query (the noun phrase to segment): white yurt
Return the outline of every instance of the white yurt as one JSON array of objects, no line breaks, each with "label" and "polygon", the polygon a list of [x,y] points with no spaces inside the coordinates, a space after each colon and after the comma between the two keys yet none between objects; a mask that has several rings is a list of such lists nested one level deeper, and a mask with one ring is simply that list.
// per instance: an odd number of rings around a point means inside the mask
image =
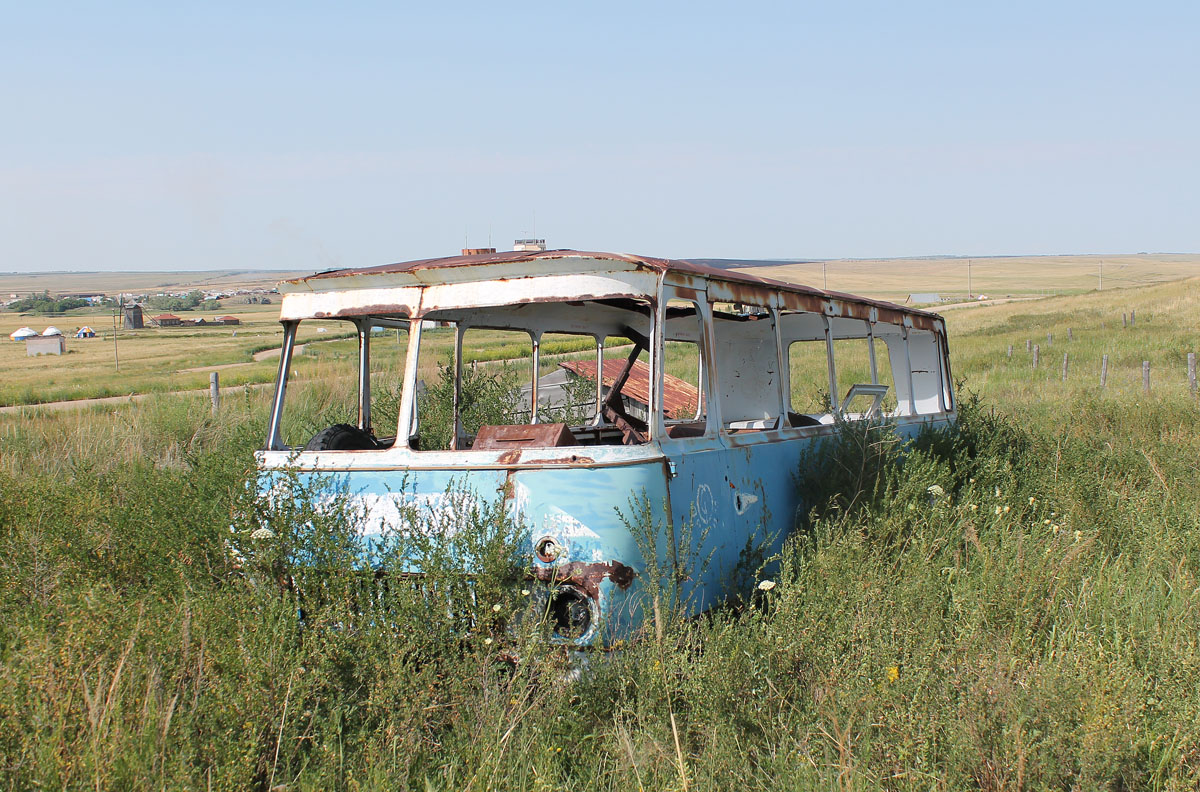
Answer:
[{"label": "white yurt", "polygon": [[10,339],[17,341],[22,341],[30,337],[34,337],[39,335],[36,331],[29,327],[25,326],[10,334]]},{"label": "white yurt", "polygon": [[63,334],[57,327],[53,326],[49,326],[40,334],[44,337],[57,336],[62,336]]}]

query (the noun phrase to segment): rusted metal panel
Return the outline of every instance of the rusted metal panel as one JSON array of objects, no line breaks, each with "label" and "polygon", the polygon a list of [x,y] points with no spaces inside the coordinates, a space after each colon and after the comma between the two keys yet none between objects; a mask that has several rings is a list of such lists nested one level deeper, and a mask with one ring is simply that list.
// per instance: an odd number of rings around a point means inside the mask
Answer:
[{"label": "rusted metal panel", "polygon": [[546,424],[511,425],[488,425],[480,426],[473,447],[481,450],[527,448],[549,448],[579,445],[565,423],[548,423]]},{"label": "rusted metal panel", "polygon": [[[696,411],[698,396],[698,389],[685,380],[663,373],[663,406],[665,416],[669,419],[680,419],[692,417]],[[636,361],[630,371],[628,378],[622,388],[622,394],[644,405],[649,405],[650,393],[650,369],[644,362]],[[579,376],[592,380],[596,379],[596,362],[592,360],[563,361],[560,366]],[[616,359],[605,359],[601,383],[607,388],[612,388],[625,363]]]},{"label": "rusted metal panel", "polygon": [[547,584],[571,584],[579,587],[593,600],[598,599],[600,595],[600,583],[605,580],[610,580],[621,590],[628,590],[637,576],[636,570],[618,561],[588,563],[574,562],[549,566],[538,566],[533,568],[530,574],[531,578]]}]

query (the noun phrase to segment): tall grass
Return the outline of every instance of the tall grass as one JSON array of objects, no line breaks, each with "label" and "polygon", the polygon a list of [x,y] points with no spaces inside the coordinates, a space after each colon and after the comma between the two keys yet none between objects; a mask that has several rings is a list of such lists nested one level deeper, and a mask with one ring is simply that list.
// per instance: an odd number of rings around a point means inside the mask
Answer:
[{"label": "tall grass", "polygon": [[[748,605],[689,622],[667,621],[571,682],[563,657],[539,642],[511,558],[522,532],[484,505],[465,503],[440,536],[480,536],[482,592],[467,619],[402,587],[388,589],[381,618],[379,586],[364,585],[360,558],[347,551],[348,504],[301,498],[256,503],[247,485],[265,424],[266,394],[239,393],[213,418],[204,400],[159,396],[138,405],[0,423],[0,780],[6,788],[373,789],[1192,789],[1200,782],[1200,496],[1193,482],[1200,448],[1196,403],[1185,388],[1124,391],[1046,379],[1008,361],[1004,347],[1036,321],[988,313],[954,334],[955,370],[980,397],[964,392],[957,430],[921,436],[902,457],[881,435],[845,431],[832,466],[798,481],[818,507],[785,549],[779,570]],[[1110,349],[1134,349],[1118,318],[1069,319],[1080,345],[1093,333]],[[295,568],[279,542],[319,549],[323,563]],[[1188,342],[1181,334],[1158,357]]]}]

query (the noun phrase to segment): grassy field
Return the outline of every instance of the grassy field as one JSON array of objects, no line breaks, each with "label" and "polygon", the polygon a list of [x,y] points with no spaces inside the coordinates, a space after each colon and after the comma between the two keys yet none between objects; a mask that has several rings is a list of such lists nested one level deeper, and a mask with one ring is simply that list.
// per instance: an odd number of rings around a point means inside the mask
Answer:
[{"label": "grassy field", "polygon": [[[572,684],[529,625],[510,638],[523,663],[508,671],[483,633],[468,641],[446,611],[398,592],[388,621],[364,623],[356,607],[354,560],[343,552],[346,515],[330,507],[252,503],[245,485],[265,427],[266,392],[238,389],[212,417],[202,396],[155,397],[139,404],[0,419],[0,784],[7,788],[336,789],[763,789],[1195,789],[1200,780],[1200,492],[1196,486],[1200,407],[1186,380],[1186,355],[1200,345],[1200,279],[1144,287],[947,311],[953,364],[965,410],[957,433],[925,437],[900,463],[882,437],[845,435],[839,460],[797,481],[823,507],[789,544],[774,586],[748,606],[689,623],[670,619]],[[262,526],[314,548],[328,564],[291,571],[324,593],[298,625],[296,600],[266,580],[287,567],[251,538]],[[478,514],[458,535],[489,537],[475,551],[495,560],[517,539],[499,514]],[[504,586],[502,567],[483,582],[479,620],[522,609],[518,586]],[[332,366],[352,342],[335,341],[314,350],[309,366]],[[214,350],[179,349],[180,361],[226,360]],[[1024,341],[1040,344],[1042,365],[1035,370]],[[1152,390],[1142,391],[1141,361],[1151,362]],[[1110,359],[1108,387],[1099,387],[1100,356]],[[170,343],[216,346],[217,336]],[[230,543],[248,559],[235,569]]]},{"label": "grassy field", "polygon": [[309,271],[223,270],[202,271],[100,272],[0,273],[0,297],[15,293],[23,295],[48,290],[52,293],[101,293],[105,294],[174,292],[211,289],[246,288],[272,288],[281,280],[308,275]]},{"label": "grassy field", "polygon": [[[282,334],[277,321],[278,305],[231,305],[219,312],[175,312],[187,319],[232,313],[244,322],[234,335],[232,328],[149,329],[133,332],[120,332],[115,356],[112,341],[112,318],[110,312],[85,309],[51,318],[0,312],[0,332],[4,337],[25,324],[40,331],[52,323],[70,336],[80,325],[91,325],[100,335],[93,339],[67,339],[67,358],[26,358],[23,344],[0,343],[0,363],[7,375],[0,384],[0,406],[145,393],[201,389],[207,386],[209,369],[222,366],[221,383],[233,386],[268,383],[275,375],[275,360],[253,362],[253,353],[279,345]],[[1171,281],[1200,274],[1200,255],[1091,256],[980,258],[972,260],[974,292],[994,298],[1010,295],[1029,297],[1049,293],[1080,293],[1094,288],[1099,259],[1104,259],[1106,291],[1098,299],[1120,301],[1125,287]],[[950,299],[966,296],[964,259],[899,259],[872,261],[828,261],[829,288],[902,302],[910,292],[935,291]],[[297,273],[79,273],[31,276],[0,275],[0,295],[10,290],[102,291],[139,285],[146,289],[198,285],[272,285],[281,277]],[[750,274],[821,285],[820,263],[748,268]],[[341,336],[347,330],[340,322],[307,323],[301,324],[301,340],[319,340],[318,326]]]}]

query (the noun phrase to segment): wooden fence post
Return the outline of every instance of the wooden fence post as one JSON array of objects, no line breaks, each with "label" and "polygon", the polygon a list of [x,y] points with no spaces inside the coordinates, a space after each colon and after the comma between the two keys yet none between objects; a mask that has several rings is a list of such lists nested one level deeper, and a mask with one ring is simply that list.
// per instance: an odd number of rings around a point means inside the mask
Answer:
[{"label": "wooden fence post", "polygon": [[1032,352],[1032,366],[1035,370],[1038,366],[1040,349],[1038,345],[1034,345]]},{"label": "wooden fence post", "polygon": [[1068,328],[1067,333],[1067,340],[1069,341],[1073,341],[1073,333],[1072,328]]},{"label": "wooden fence post", "polygon": [[1013,346],[1010,344],[1007,349],[1007,357],[1011,359],[1013,352]]},{"label": "wooden fence post", "polygon": [[1108,370],[1108,364],[1109,356],[1105,353],[1102,357],[1102,364],[1100,378],[1100,383],[1101,387],[1106,387],[1106,383]]},{"label": "wooden fence post", "polygon": [[1053,337],[1052,333],[1047,333],[1047,342],[1048,346],[1052,345],[1053,341]]},{"label": "wooden fence post", "polygon": [[210,373],[210,395],[212,406],[212,411],[215,416],[219,409],[220,400],[219,383],[219,373],[215,371]]},{"label": "wooden fence post", "polygon": [[1134,326],[1135,320],[1136,311],[1132,310],[1130,312],[1130,316],[1129,320],[1130,326]]},{"label": "wooden fence post", "polygon": [[1031,344],[1032,344],[1031,340],[1027,339],[1026,344],[1026,350],[1027,352],[1031,351]]},{"label": "wooden fence post", "polygon": [[1068,353],[1064,353],[1063,359],[1062,370],[1062,379],[1065,383],[1068,377]]},{"label": "wooden fence post", "polygon": [[1194,352],[1189,352],[1187,356],[1187,373],[1190,390],[1194,393],[1197,389],[1196,364],[1196,356]]},{"label": "wooden fence post", "polygon": [[1150,361],[1142,361],[1143,379],[1143,387],[1145,392],[1149,392],[1151,390],[1150,381]]},{"label": "wooden fence post", "polygon": [[1122,317],[1122,325],[1123,327],[1127,327],[1127,316],[1123,312]]}]

